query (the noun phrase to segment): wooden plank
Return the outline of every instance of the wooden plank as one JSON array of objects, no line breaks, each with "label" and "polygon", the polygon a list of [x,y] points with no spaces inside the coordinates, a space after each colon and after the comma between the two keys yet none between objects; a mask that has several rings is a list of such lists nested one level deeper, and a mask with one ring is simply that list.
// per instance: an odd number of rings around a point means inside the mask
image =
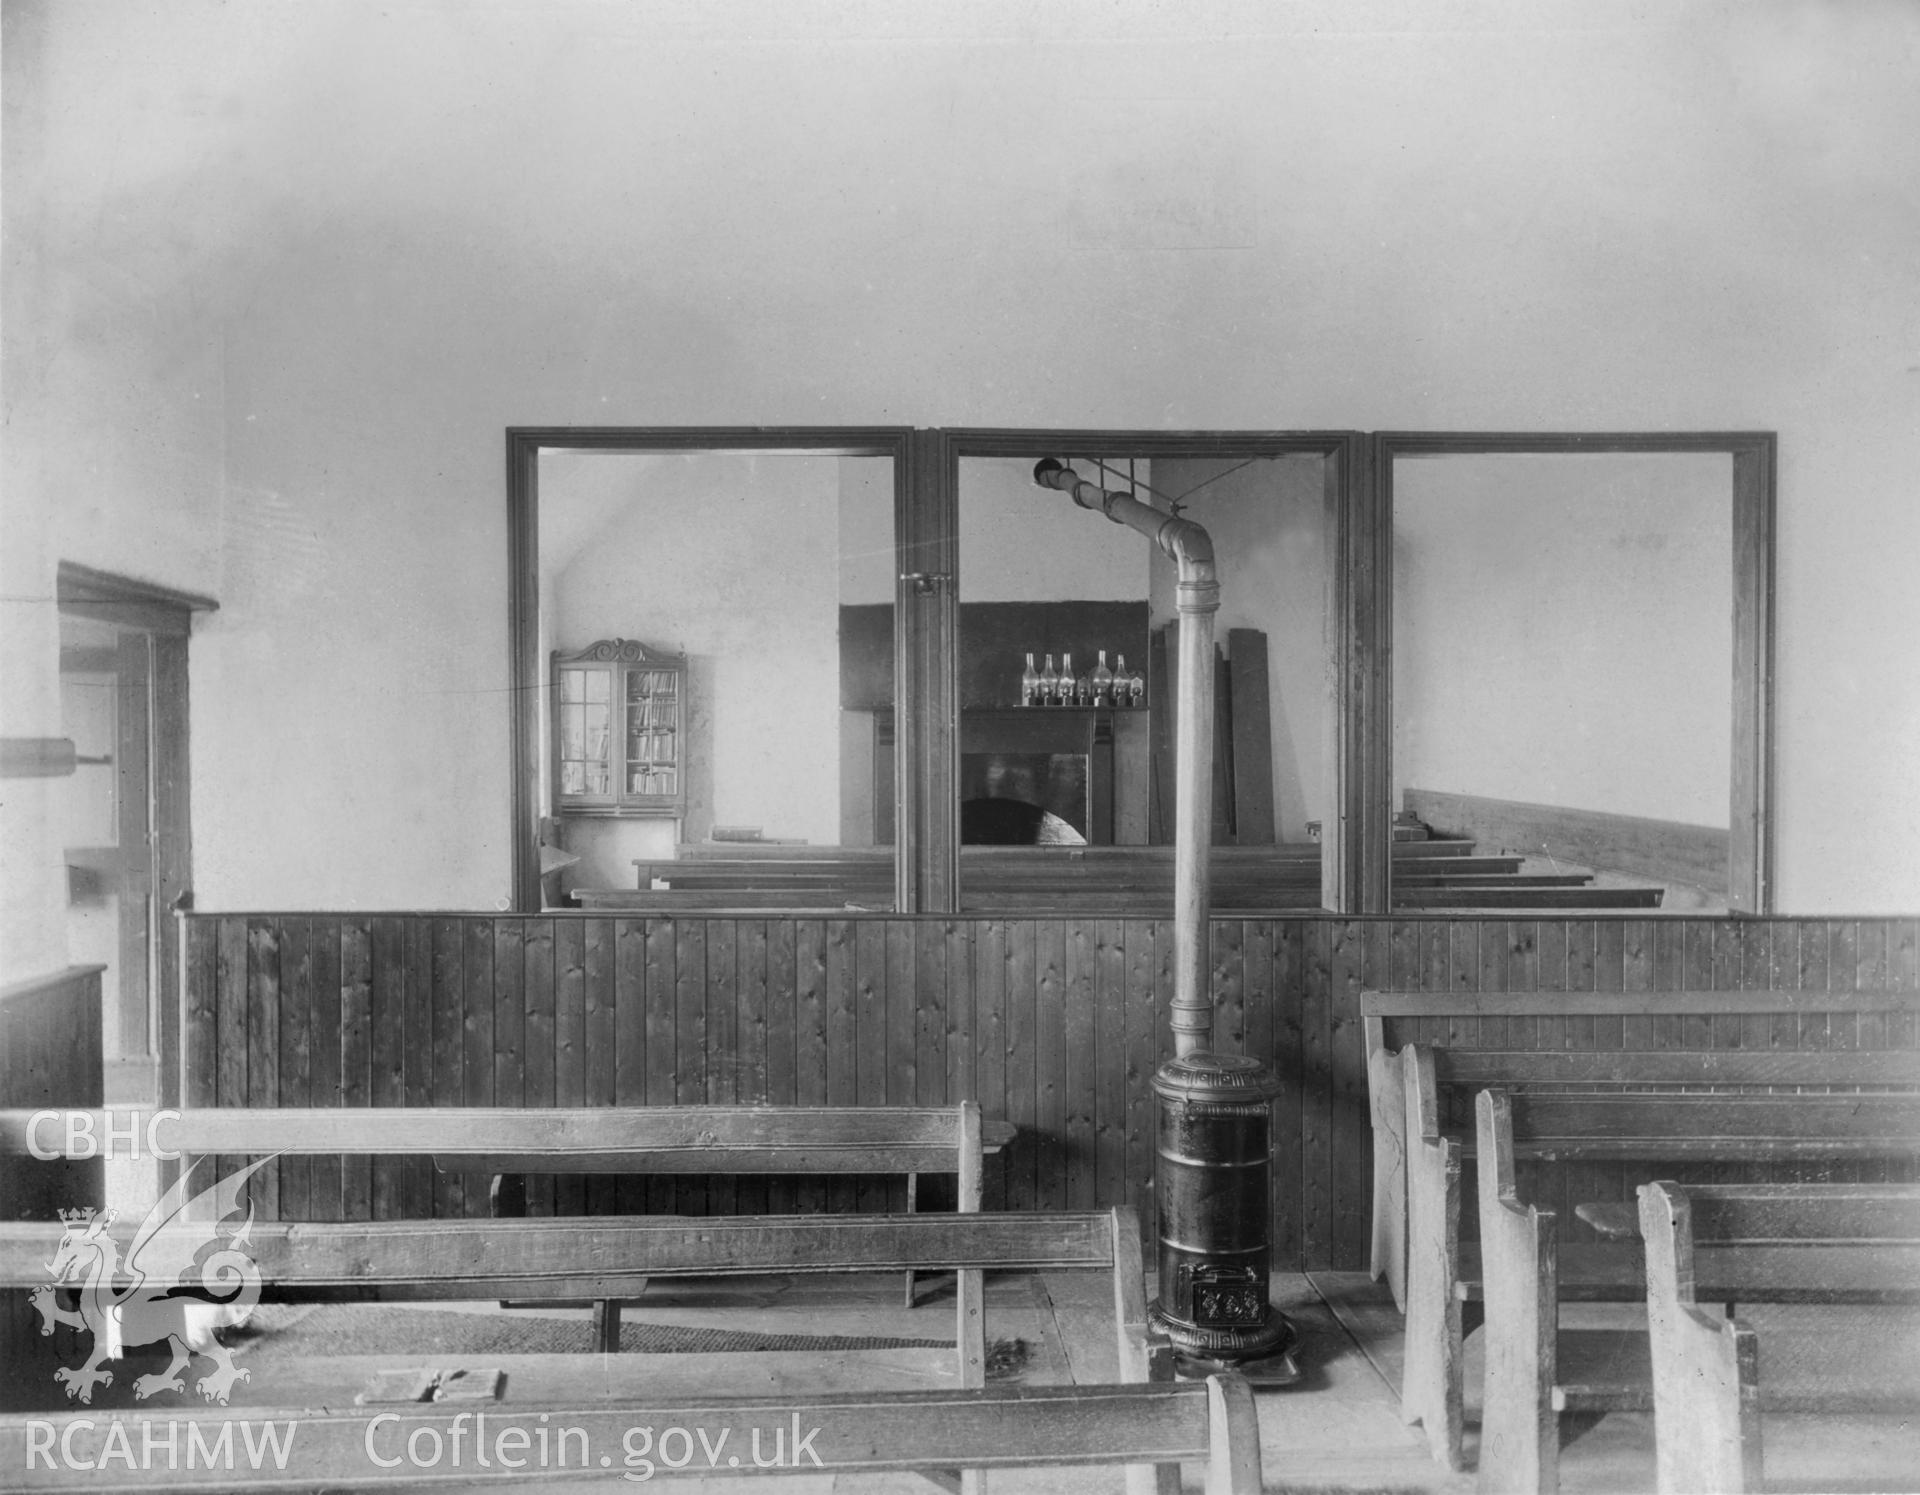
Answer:
[{"label": "wooden plank", "polygon": [[976,1003],[974,997],[973,947],[975,927],[974,923],[948,919],[941,922],[944,1030],[941,1036],[946,1069],[943,1099],[951,1103],[979,1099]]},{"label": "wooden plank", "polygon": [[1107,1206],[1127,1204],[1126,1178],[1127,1083],[1126,1062],[1126,960],[1124,923],[1118,920],[1100,920],[1093,926],[1092,1041],[1093,1204]]},{"label": "wooden plank", "polygon": [[1330,1270],[1336,1258],[1333,1241],[1336,1206],[1333,1171],[1333,1082],[1330,941],[1334,930],[1348,927],[1350,920],[1315,920],[1303,927],[1302,1035],[1301,1042],[1303,1065],[1301,1231],[1303,1262],[1306,1270]]},{"label": "wooden plank", "polygon": [[[1457,921],[1446,928],[1448,959],[1446,979],[1449,994],[1474,991],[1479,969],[1479,926],[1477,921]],[[1449,1048],[1464,1048],[1479,1045],[1481,1022],[1479,1017],[1455,1010],[1445,1013],[1444,1035],[1439,1041]]]},{"label": "wooden plank", "polygon": [[[547,916],[527,918],[523,923],[524,945],[523,953],[525,1017],[522,1054],[524,1103],[531,1108],[552,1107],[556,1102],[555,1040],[556,980],[555,919]],[[534,1215],[551,1215],[554,1211],[553,1178],[543,1175],[527,1180],[527,1210]]]},{"label": "wooden plank", "polygon": [[[335,1224],[257,1222],[249,1251],[264,1281],[278,1289],[355,1289],[523,1281],[529,1292],[653,1272],[734,1276],[764,1272],[827,1272],[904,1267],[1040,1270],[1111,1267],[1114,1225],[1104,1212],[999,1214],[983,1213],[676,1218],[626,1217],[554,1220],[351,1222]],[[59,1223],[0,1224],[0,1284],[45,1280],[44,1260],[60,1239]],[[114,1239],[130,1246],[138,1221],[114,1224]],[[130,1280],[124,1267],[115,1281]]]},{"label": "wooden plank", "polygon": [[[646,924],[645,981],[647,1000],[645,1019],[646,1045],[646,1104],[656,1107],[674,1106],[679,1100],[678,984],[677,961],[680,942],[676,920],[651,920]],[[657,1176],[646,1180],[646,1212],[656,1214],[672,1214],[678,1209],[677,1184],[672,1178]]]},{"label": "wooden plank", "polygon": [[[270,1107],[278,1103],[281,983],[279,921],[271,919],[253,919],[246,926],[247,949],[246,1078],[245,1104],[250,1107]],[[279,1168],[270,1166],[257,1173],[248,1193],[264,1218],[280,1218]]]},{"label": "wooden plank", "polygon": [[[465,1097],[464,1057],[465,1037],[464,950],[460,927],[453,918],[436,918],[430,921],[430,978],[429,995],[432,1038],[432,1099],[435,1106],[451,1108],[463,1105]],[[456,1218],[465,1215],[464,1178],[436,1173],[428,1179],[435,1217]]]},{"label": "wooden plank", "polygon": [[[1722,1143],[1727,1151],[1769,1149],[1781,1152],[1830,1149],[1851,1143],[1858,1151],[1878,1150],[1904,1154],[1920,1149],[1920,1094],[1801,1093],[1789,1095],[1723,1092],[1679,1094],[1562,1094],[1527,1092],[1513,1095],[1515,1145],[1552,1149],[1559,1155],[1678,1156],[1666,1150],[1682,1139],[1698,1140],[1703,1153]],[[1639,1145],[1660,1149],[1646,1155],[1623,1150]]]},{"label": "wooden plank", "polygon": [[[542,1157],[558,1168],[584,1167],[599,1157],[646,1157],[650,1166],[744,1170],[741,1156],[807,1155],[809,1164],[839,1170],[954,1172],[961,1131],[959,1107],[864,1107],[824,1110],[807,1107],[717,1106],[532,1108],[370,1107],[361,1102],[351,1107],[206,1108],[169,1115],[154,1123],[162,1146],[198,1153],[382,1154],[468,1160],[510,1153]],[[34,1110],[0,1110],[0,1156],[26,1153]],[[981,1128],[986,1148],[1002,1147],[1012,1132],[1005,1123],[987,1122]],[[39,1136],[42,1148],[55,1145],[54,1138]]]},{"label": "wooden plank", "polygon": [[[311,920],[293,916],[282,921],[280,931],[280,963],[281,967],[277,1099],[278,1104],[311,1106],[312,990]],[[278,1165],[281,1217],[295,1220],[312,1218],[310,1203],[311,1168],[308,1158],[282,1158]]]},{"label": "wooden plank", "polygon": [[[855,983],[854,1040],[856,1067],[854,1098],[856,1105],[885,1105],[888,1099],[889,1070],[888,951],[889,921],[866,921],[854,926]],[[888,1209],[885,1180],[861,1178],[854,1187],[855,1206],[864,1213]]]},{"label": "wooden plank", "polygon": [[1153,629],[1147,651],[1150,730],[1149,840],[1155,845],[1171,846],[1174,840],[1175,772],[1175,702],[1177,698],[1177,650],[1173,645],[1174,624]]},{"label": "wooden plank", "polygon": [[1038,927],[1032,919],[1007,922],[1005,994],[1007,1009],[1006,1082],[1006,1118],[1019,1128],[1024,1143],[1008,1165],[1006,1208],[1016,1211],[1037,1208],[1041,1143],[1038,1128],[1038,1071],[1036,1066],[1038,957]]},{"label": "wooden plank", "polygon": [[1097,1197],[1098,1171],[1094,1118],[1097,1085],[1095,951],[1096,926],[1092,920],[1073,920],[1066,926],[1061,979],[1062,1019],[1062,1046],[1059,1076],[1062,1114],[1061,1146],[1062,1188],[1058,1197],[1062,1208],[1092,1208]]},{"label": "wooden plank", "polygon": [[[1643,992],[1652,990],[1654,985],[1654,922],[1649,920],[1630,920],[1623,923],[1621,935],[1621,992]],[[1654,1018],[1648,1013],[1621,1016],[1621,1047],[1639,1053],[1653,1049]]]},{"label": "wooden plank", "polygon": [[[1307,1083],[1302,1054],[1302,992],[1304,984],[1305,946],[1301,921],[1272,921],[1272,969],[1271,973],[1272,1033],[1270,1059],[1282,1086],[1273,1108],[1273,1148],[1271,1249],[1274,1266],[1281,1270],[1304,1270],[1302,1219],[1304,1097]],[[1152,1107],[1144,1107],[1150,1122]]]},{"label": "wooden plank", "polygon": [[[794,1077],[793,1104],[825,1105],[828,1092],[829,1046],[827,1023],[827,925],[819,921],[809,920],[794,923]],[[826,1206],[826,1190],[810,1180],[796,1187],[792,1207],[816,1214]],[[774,1197],[784,1199],[784,1179],[776,1189]]]},{"label": "wooden plank", "polygon": [[1232,758],[1233,742],[1229,675],[1220,645],[1216,642],[1212,645],[1213,667],[1212,705],[1214,716],[1212,736],[1212,768],[1209,778],[1211,793],[1211,844],[1231,846],[1235,842],[1233,793],[1235,780]]},{"label": "wooden plank", "polygon": [[[398,1107],[407,1105],[405,1027],[407,993],[405,920],[382,916],[369,921],[370,990],[369,994],[370,1104],[377,1107]],[[369,1214],[376,1219],[408,1218],[415,1206],[409,1194],[416,1171],[411,1165],[381,1156],[371,1160]]]},{"label": "wooden plank", "polygon": [[[220,919],[216,959],[216,979],[218,990],[218,1027],[215,1092],[217,1104],[230,1106],[240,1103],[246,1094],[247,1040],[247,926],[245,918],[228,917]],[[223,1176],[239,1167],[239,1158],[214,1157],[211,1165]]]},{"label": "wooden plank", "polygon": [[[998,920],[971,921],[973,936],[971,957],[973,1010],[974,1094],[985,1116],[1005,1119],[1008,1115],[1007,1088],[1008,1041],[1007,1014],[1007,924]],[[990,1210],[1007,1209],[1007,1156],[986,1159],[983,1168],[983,1208]]]},{"label": "wooden plank", "polygon": [[[584,1081],[580,1104],[602,1107],[617,1105],[618,1030],[616,1004],[617,920],[594,919],[583,922],[582,941]],[[582,1212],[594,1214],[617,1213],[617,1180],[597,1175],[583,1181]]]},{"label": "wooden plank", "polygon": [[[391,1058],[400,1068],[401,1103],[410,1106],[430,1106],[433,1093],[432,924],[429,918],[416,917],[399,920],[400,940],[399,959],[391,974],[398,984],[391,989],[399,1015],[400,1043]],[[391,1173],[401,1218],[422,1218],[431,1213],[433,1184],[431,1169],[422,1161],[373,1159],[373,1173]],[[344,1166],[353,1167],[351,1158]]]},{"label": "wooden plank", "polygon": [[[674,994],[676,1051],[674,1066],[675,1104],[682,1107],[703,1105],[708,1095],[709,1018],[706,995],[709,929],[705,920],[676,920],[674,932]],[[708,1212],[708,1191],[704,1180],[682,1176],[674,1178],[675,1211],[680,1214],[701,1215]]]},{"label": "wooden plank", "polygon": [[[372,1101],[373,1069],[371,1039],[372,961],[370,920],[353,918],[342,921],[340,952],[340,1104],[344,1107],[368,1107]],[[347,1154],[341,1161],[341,1219],[355,1221],[370,1218],[372,1203],[372,1156]]]},{"label": "wooden plank", "polygon": [[[342,1065],[341,918],[316,916],[310,923],[310,942],[313,965],[313,1042],[310,1087],[311,1101],[317,1108],[342,1105]],[[310,1207],[313,1219],[324,1221],[342,1220],[342,1160],[337,1157],[315,1157],[310,1164]]]},{"label": "wooden plank", "polygon": [[1329,950],[1329,1084],[1332,1092],[1331,1141],[1332,1263],[1336,1270],[1365,1270],[1369,1253],[1371,1133],[1367,1103],[1367,1062],[1357,996],[1365,981],[1370,943],[1380,974],[1386,971],[1389,928],[1384,922],[1355,920],[1337,924]]},{"label": "wooden plank", "polygon": [[494,1104],[505,1108],[525,1105],[525,920],[505,917],[493,920],[493,1013],[494,1048],[492,1084]]},{"label": "wooden plank", "polygon": [[1228,629],[1228,680],[1231,704],[1231,755],[1236,844],[1243,846],[1272,844],[1276,839],[1270,714],[1267,634],[1259,629]]},{"label": "wooden plank", "polygon": [[1769,1049],[1618,1051],[1454,1050],[1435,1050],[1436,1071],[1443,1082],[1469,1086],[1538,1084],[1733,1085],[1920,1085],[1920,1055],[1908,1050],[1872,1053]]},{"label": "wooden plank", "polygon": [[[704,920],[706,965],[703,987],[706,1028],[703,1057],[705,1072],[704,1092],[697,1098],[711,1105],[726,1105],[735,1100],[738,1057],[737,1019],[739,1001],[737,963],[737,921]],[[707,1183],[706,1209],[713,1214],[739,1214],[737,1179],[716,1176]]]},{"label": "wooden plank", "polygon": [[[1401,1016],[1621,1016],[1630,1014],[1739,1017],[1743,1013],[1899,1012],[1920,1009],[1920,992],[1842,988],[1832,992],[1810,990],[1746,991],[1708,988],[1653,992],[1595,993],[1589,989],[1564,993],[1546,989],[1543,970],[1541,990],[1486,994],[1462,992],[1439,997],[1428,991],[1388,992],[1372,991],[1361,994],[1362,1015]],[[1714,1044],[1694,1041],[1688,1046],[1708,1049]],[[1577,920],[1566,922],[1575,928],[1592,927]]]},{"label": "wooden plank", "polygon": [[1036,1102],[1035,1106],[1036,1206],[1042,1209],[1063,1209],[1066,1196],[1066,1132],[1067,1082],[1065,1046],[1065,971],[1068,922],[1050,920],[1036,926],[1035,1040],[1034,1047]]},{"label": "wooden plank", "polygon": [[[1838,1184],[1748,1184],[1689,1187],[1683,1191],[1689,1203],[1694,1241],[1699,1245],[1804,1242],[1867,1245],[1886,1242],[1920,1243],[1920,1185],[1873,1183]],[[1920,1292],[1920,1281],[1897,1279],[1889,1272],[1888,1287],[1905,1286]],[[1889,1255],[1872,1248],[1865,1253],[1875,1266],[1889,1262]]]},{"label": "wooden plank", "polygon": [[1208,1046],[1215,1052],[1244,1053],[1246,1019],[1243,962],[1243,922],[1210,920],[1208,928],[1209,992],[1212,1003],[1212,1037]]},{"label": "wooden plank", "polygon": [[949,931],[954,927],[951,921],[937,921],[907,925],[911,949],[911,985],[914,1022],[911,1101],[923,1105],[944,1103],[947,1093],[949,1028],[948,1007],[951,985],[947,964]]},{"label": "wooden plank", "polygon": [[[743,921],[735,928],[735,1062],[732,1091],[735,1103],[765,1104],[767,1100],[768,984],[768,927],[766,921]],[[734,1207],[738,1212],[759,1214],[768,1212],[768,1184],[766,1178],[748,1177],[737,1180]]]},{"label": "wooden plank", "polygon": [[[630,1107],[645,1104],[647,1049],[646,922],[635,919],[614,920],[613,1024],[615,1048],[613,1105]],[[645,1181],[630,1175],[617,1178],[610,1206],[601,1194],[602,1206],[595,1213],[639,1214],[645,1211]]]},{"label": "wooden plank", "polygon": [[1729,846],[1725,882],[1730,909],[1747,914],[1765,914],[1773,908],[1773,646],[1776,471],[1776,437],[1762,433],[1733,449],[1733,678]]},{"label": "wooden plank", "polygon": [[[657,1464],[633,1429],[668,1424],[685,1437],[689,1460],[699,1457],[690,1428],[699,1430],[718,1465],[729,1432],[751,1428],[770,1442],[758,1450],[763,1465],[780,1461],[790,1424],[796,1453],[786,1463],[829,1476],[895,1471],[942,1475],[957,1467],[986,1470],[1208,1461],[1210,1490],[1232,1495],[1259,1495],[1260,1453],[1250,1388],[1236,1376],[1200,1382],[1085,1386],[1029,1386],[658,1402],[640,1398],[552,1405],[539,1412],[509,1404],[484,1413],[494,1449],[543,1449],[553,1432],[556,1470],[631,1449],[635,1476],[645,1479],[677,1455],[662,1436]],[[370,1453],[402,1462],[406,1451],[442,1437],[450,1420],[445,1410],[343,1407],[321,1413],[306,1407],[190,1411],[179,1417],[181,1442],[208,1447],[240,1446],[239,1456],[206,1469],[156,1465],[150,1488],[251,1487],[262,1478],[231,1423],[244,1419],[249,1438],[263,1422],[289,1441],[256,1450],[263,1459],[286,1453],[285,1476],[302,1488],[327,1485],[341,1469],[364,1467]],[[33,1439],[56,1436],[81,1467],[98,1468],[126,1444],[108,1441],[104,1420],[61,1413],[49,1419],[0,1418],[0,1453],[14,1469],[30,1467]],[[59,1468],[30,1478],[24,1489],[76,1489],[71,1473]],[[734,1455],[744,1470],[748,1453],[744,1434]]]},{"label": "wooden plank", "polygon": [[183,999],[181,1092],[184,1104],[202,1106],[218,1103],[218,921],[203,918],[184,921],[185,971]]},{"label": "wooden plank", "polygon": [[[586,1062],[585,1017],[585,933],[589,920],[567,920],[554,923],[554,1105],[578,1106],[584,1103]],[[585,1212],[584,1181],[575,1175],[559,1174],[552,1177],[555,1215],[578,1215]]]},{"label": "wooden plank", "polygon": [[1477,1100],[1479,1218],[1481,1225],[1481,1277],[1486,1305],[1484,1404],[1479,1466],[1489,1490],[1555,1490],[1559,1431],[1550,1393],[1557,1383],[1558,1297],[1554,1261],[1554,1217],[1523,1204],[1518,1194],[1512,1159],[1490,1136],[1490,1124],[1507,1100],[1501,1092],[1483,1092]]},{"label": "wooden plank", "polygon": [[[860,1056],[857,1050],[858,1034],[859,978],[855,923],[844,920],[831,920],[826,924],[825,941],[825,1105],[836,1107],[854,1106],[860,1100]],[[826,1208],[836,1211],[851,1211],[855,1206],[855,1184],[850,1180],[835,1179],[825,1190]]]}]

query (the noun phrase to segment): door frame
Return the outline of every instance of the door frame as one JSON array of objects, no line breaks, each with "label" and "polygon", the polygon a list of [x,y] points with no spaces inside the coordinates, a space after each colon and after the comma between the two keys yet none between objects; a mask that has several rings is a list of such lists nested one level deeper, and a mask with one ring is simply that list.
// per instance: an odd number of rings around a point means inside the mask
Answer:
[{"label": "door frame", "polygon": [[62,560],[56,571],[56,602],[59,613],[106,623],[119,631],[124,642],[143,637],[146,642],[146,764],[142,789],[149,801],[150,888],[146,900],[148,989],[143,1011],[121,1001],[121,992],[104,993],[109,1021],[118,1025],[123,1059],[156,1067],[159,1105],[178,1105],[180,1089],[180,939],[176,911],[191,906],[190,717],[188,647],[194,614],[218,610],[215,599]]}]

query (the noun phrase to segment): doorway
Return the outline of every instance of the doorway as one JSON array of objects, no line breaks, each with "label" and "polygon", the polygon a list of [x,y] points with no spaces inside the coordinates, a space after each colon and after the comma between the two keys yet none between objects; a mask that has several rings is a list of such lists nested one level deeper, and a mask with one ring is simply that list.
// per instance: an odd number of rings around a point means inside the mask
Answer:
[{"label": "doorway", "polygon": [[76,771],[63,782],[60,812],[68,880],[68,939],[74,961],[103,964],[105,1099],[109,1105],[167,1106],[179,1103],[179,949],[174,909],[189,906],[191,883],[189,775],[188,642],[193,614],[217,606],[209,599],[62,562],[58,575],[62,732],[75,743]]}]

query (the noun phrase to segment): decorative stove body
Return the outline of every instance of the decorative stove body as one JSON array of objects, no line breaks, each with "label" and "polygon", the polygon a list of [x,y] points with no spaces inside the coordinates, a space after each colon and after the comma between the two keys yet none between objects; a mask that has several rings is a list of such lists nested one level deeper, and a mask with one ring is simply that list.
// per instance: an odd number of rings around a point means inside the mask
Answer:
[{"label": "decorative stove body", "polygon": [[1153,1325],[1173,1342],[1178,1369],[1191,1375],[1229,1367],[1265,1384],[1284,1384],[1298,1374],[1286,1352],[1294,1336],[1291,1324],[1270,1303],[1271,1114],[1280,1086],[1271,1069],[1252,1056],[1195,1052],[1167,1060],[1151,1081],[1159,1100],[1156,1175],[1159,1297],[1152,1309]]}]

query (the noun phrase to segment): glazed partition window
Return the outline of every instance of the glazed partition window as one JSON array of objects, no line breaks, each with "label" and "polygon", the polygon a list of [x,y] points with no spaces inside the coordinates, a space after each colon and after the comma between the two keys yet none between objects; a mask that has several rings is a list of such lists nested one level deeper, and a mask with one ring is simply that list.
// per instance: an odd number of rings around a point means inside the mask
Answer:
[{"label": "glazed partition window", "polygon": [[1480,438],[1386,437],[1382,474],[1391,503],[1392,803],[1395,811],[1394,908],[1512,907],[1717,913],[1766,908],[1764,813],[1769,500],[1770,442],[1763,438]]},{"label": "glazed partition window", "polygon": [[[700,428],[508,432],[516,907],[1157,913],[1170,908],[1176,745],[1175,566],[1147,537],[1101,513],[1101,493],[1195,521],[1212,537],[1217,571],[1210,866],[1214,909],[1771,911],[1769,815],[1774,439],[1770,434],[1522,434]],[[1042,461],[1084,500],[1034,478]]]},{"label": "glazed partition window", "polygon": [[[1032,438],[970,441],[955,465],[959,568],[957,652],[960,907],[982,910],[1043,907],[1155,913],[1171,907],[1176,773],[1177,567],[1147,536],[1036,482]],[[1323,903],[1320,835],[1331,806],[1327,553],[1337,518],[1337,456],[1324,438],[1243,449],[1202,437],[1145,444],[1126,433],[1078,433],[1047,444],[1045,460],[1061,463],[1081,482],[1204,525],[1213,542],[1222,605],[1215,616],[1211,882],[1214,908],[1319,908]]]},{"label": "glazed partition window", "polygon": [[894,905],[893,805],[874,804],[875,760],[889,761],[894,734],[891,701],[850,701],[841,642],[848,607],[891,602],[898,571],[893,530],[903,438],[898,432],[515,432],[515,583],[525,595],[515,614],[517,797],[516,871],[522,907],[651,908]]}]

